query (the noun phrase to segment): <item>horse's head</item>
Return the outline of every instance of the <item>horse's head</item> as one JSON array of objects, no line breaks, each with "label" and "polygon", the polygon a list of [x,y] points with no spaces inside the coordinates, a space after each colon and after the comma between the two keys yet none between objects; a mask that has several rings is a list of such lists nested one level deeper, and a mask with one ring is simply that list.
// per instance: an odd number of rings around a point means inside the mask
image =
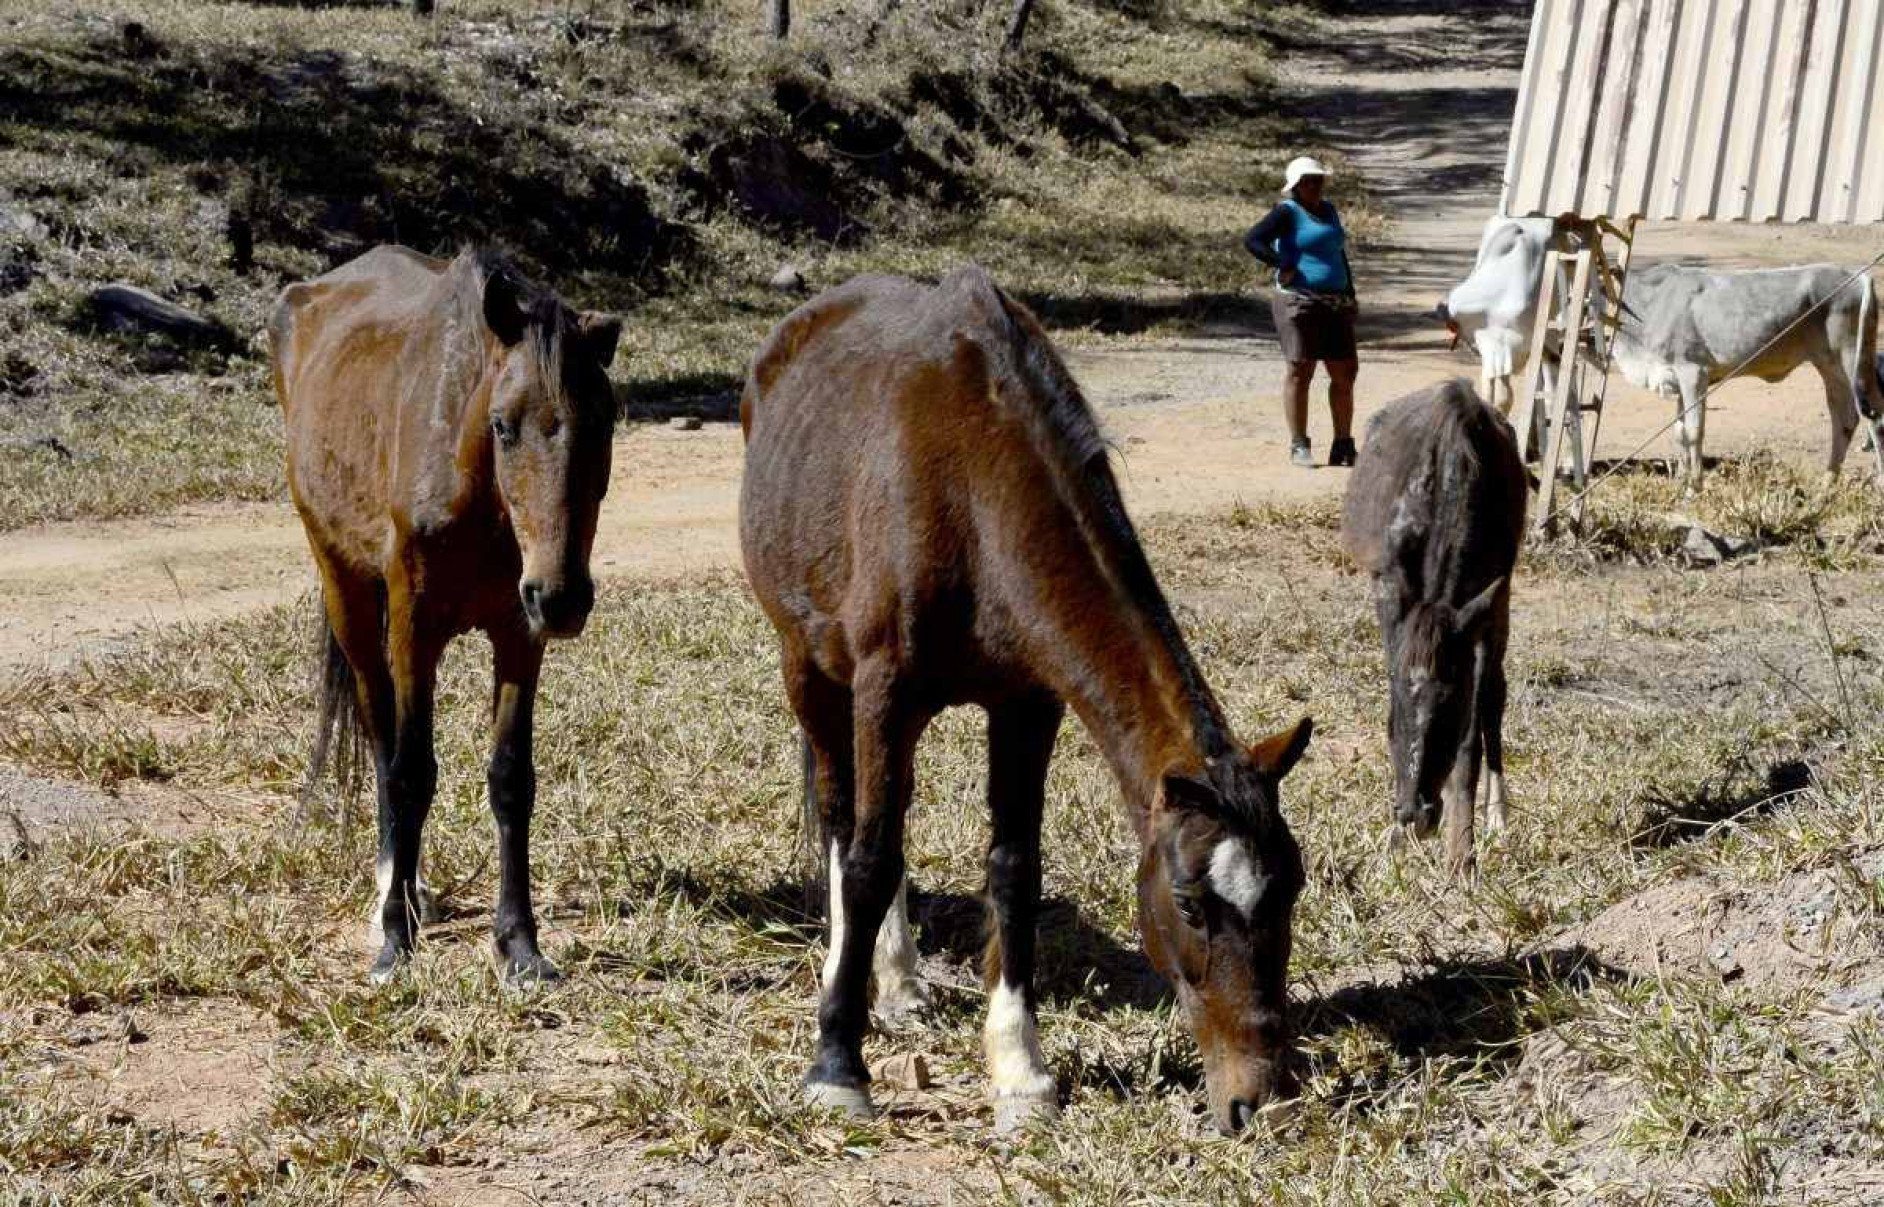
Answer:
[{"label": "horse's head", "polygon": [[1279,810],[1279,782],[1305,751],[1313,725],[1307,720],[1250,748],[1213,760],[1201,776],[1167,774],[1155,805],[1138,877],[1141,931],[1148,958],[1175,987],[1202,1056],[1211,1111],[1218,1128],[1227,1133],[1241,1129],[1266,1103],[1293,1095],[1287,1012],[1287,979],[1293,906],[1305,879],[1300,852]]},{"label": "horse's head", "polygon": [[518,592],[531,633],[541,637],[571,637],[583,628],[595,597],[588,565],[599,509],[608,482],[616,404],[605,372],[614,355],[621,328],[620,319],[591,312],[574,313],[551,294],[534,290],[499,268],[484,274],[483,315],[498,344],[498,364],[490,397],[488,419],[497,491],[518,543],[522,565]]},{"label": "horse's head", "polygon": [[1440,818],[1442,789],[1455,764],[1471,718],[1477,638],[1492,615],[1493,603],[1505,580],[1500,578],[1458,609],[1442,602],[1406,602],[1388,630],[1388,658],[1390,663],[1389,740],[1395,783],[1395,818],[1423,836],[1432,832]]}]

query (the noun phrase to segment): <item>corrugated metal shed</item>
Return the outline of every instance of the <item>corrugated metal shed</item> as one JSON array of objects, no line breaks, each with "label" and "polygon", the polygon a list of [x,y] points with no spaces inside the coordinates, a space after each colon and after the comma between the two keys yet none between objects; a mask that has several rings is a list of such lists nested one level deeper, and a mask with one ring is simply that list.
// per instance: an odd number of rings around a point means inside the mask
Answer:
[{"label": "corrugated metal shed", "polygon": [[1537,0],[1511,135],[1502,201],[1505,213],[1654,219],[1852,222],[1884,222],[1884,0]]}]

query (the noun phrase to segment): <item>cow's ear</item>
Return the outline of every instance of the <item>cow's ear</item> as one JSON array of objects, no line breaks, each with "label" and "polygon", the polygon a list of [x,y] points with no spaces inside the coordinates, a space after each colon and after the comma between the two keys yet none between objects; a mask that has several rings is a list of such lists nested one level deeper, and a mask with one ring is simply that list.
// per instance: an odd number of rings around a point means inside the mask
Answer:
[{"label": "cow's ear", "polygon": [[492,272],[484,278],[482,309],[486,325],[505,347],[513,347],[522,340],[526,327],[526,317],[523,311],[521,295],[515,281],[506,272]]},{"label": "cow's ear", "polygon": [[1455,613],[1454,631],[1464,637],[1474,636],[1492,616],[1493,605],[1502,589],[1506,586],[1507,578],[1501,575]]},{"label": "cow's ear", "polygon": [[622,328],[622,320],[617,316],[595,311],[584,311],[577,316],[577,332],[581,347],[594,363],[605,370],[613,363]]}]

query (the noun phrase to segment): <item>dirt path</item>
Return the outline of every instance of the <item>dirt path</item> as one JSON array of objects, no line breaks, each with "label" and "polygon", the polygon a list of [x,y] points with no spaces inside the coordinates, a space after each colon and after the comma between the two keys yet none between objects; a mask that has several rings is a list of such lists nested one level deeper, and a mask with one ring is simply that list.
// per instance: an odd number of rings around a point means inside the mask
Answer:
[{"label": "dirt path", "polygon": [[[1356,256],[1363,291],[1361,412],[1444,377],[1475,372],[1426,315],[1470,266],[1484,218],[1495,210],[1505,139],[1528,28],[1526,0],[1471,0],[1435,14],[1430,5],[1360,0],[1343,20],[1341,36],[1285,46],[1295,110],[1356,166],[1396,218],[1388,238]],[[57,525],[0,535],[0,676],[99,653],[142,626],[229,616],[295,597],[313,585],[298,525],[285,504],[205,507],[138,521]],[[1276,404],[1281,372],[1273,341],[1237,329],[1205,331],[1189,339],[1083,348],[1070,359],[1119,448],[1128,500],[1139,513],[1204,513],[1242,502],[1303,500],[1338,495],[1346,472],[1293,470],[1282,463],[1284,433]],[[637,426],[618,439],[616,480],[600,528],[596,561],[604,581],[670,578],[737,563],[734,527],[739,461],[737,428],[714,424],[697,433]],[[1863,259],[1884,248],[1884,228],[1668,226],[1646,228],[1640,253],[1648,258],[1705,257],[1728,266]],[[1822,457],[1826,438],[1822,391],[1808,372],[1777,386],[1738,382],[1718,394],[1709,416],[1708,450],[1724,456],[1764,448],[1804,461]],[[1604,453],[1632,450],[1668,419],[1668,405],[1615,382],[1603,428]],[[1317,418],[1316,447],[1326,448],[1325,414]],[[1648,453],[1668,452],[1665,436]]]}]

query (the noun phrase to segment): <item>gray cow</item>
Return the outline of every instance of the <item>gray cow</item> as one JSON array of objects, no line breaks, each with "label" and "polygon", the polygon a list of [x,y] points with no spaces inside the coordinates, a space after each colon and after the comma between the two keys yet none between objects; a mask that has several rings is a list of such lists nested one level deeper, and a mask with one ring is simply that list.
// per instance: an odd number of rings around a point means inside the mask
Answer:
[{"label": "gray cow", "polygon": [[1697,485],[1701,476],[1706,390],[1731,376],[1750,376],[1776,383],[1804,364],[1813,365],[1824,383],[1832,437],[1826,469],[1835,475],[1841,468],[1860,416],[1870,425],[1881,478],[1884,472],[1884,390],[1871,367],[1877,354],[1877,311],[1874,286],[1869,277],[1838,266],[1822,265],[1725,273],[1677,265],[1659,265],[1630,273],[1623,294],[1624,316],[1613,346],[1614,363],[1630,382],[1678,401],[1677,439],[1688,483]]}]

